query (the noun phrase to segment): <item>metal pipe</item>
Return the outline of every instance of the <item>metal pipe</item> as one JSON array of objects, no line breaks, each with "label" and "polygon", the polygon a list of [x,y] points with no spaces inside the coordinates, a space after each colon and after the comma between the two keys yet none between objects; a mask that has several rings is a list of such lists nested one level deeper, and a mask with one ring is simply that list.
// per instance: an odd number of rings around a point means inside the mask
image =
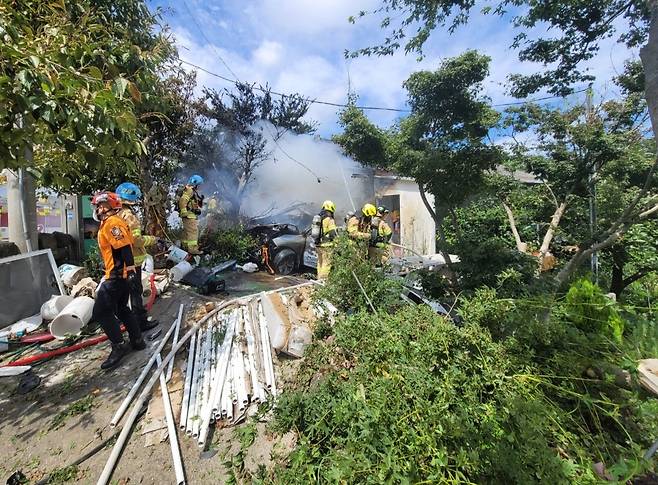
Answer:
[{"label": "metal pipe", "polygon": [[186,369],[183,398],[179,420],[179,427],[185,430],[187,419],[189,402],[190,398],[190,394],[194,364],[195,348],[197,335],[196,332],[192,336],[189,348]]},{"label": "metal pipe", "polygon": [[191,337],[195,330],[213,316],[236,302],[236,300],[230,300],[221,304],[208,314],[194,324],[178,342],[154,372],[139,396],[136,400],[116,441],[104,468],[97,482],[97,485],[107,485],[110,479],[127,439],[130,434],[137,417],[148,398],[155,383],[163,371],[165,366],[184,345]]},{"label": "metal pipe", "polygon": [[[222,360],[218,365],[215,372],[215,379],[217,383],[224,382],[229,361],[230,350],[233,346],[233,342],[237,317],[237,312],[233,311],[229,318],[226,331],[222,345],[225,349],[222,353]],[[221,390],[217,385],[213,390],[213,395],[209,396],[207,408],[203,411],[200,433],[199,434],[198,444],[203,447],[206,441],[211,417],[213,409],[213,405],[217,399],[217,394],[221,395]]]},{"label": "metal pipe", "polygon": [[[160,385],[168,431],[176,479],[176,485],[185,485],[185,480],[177,434],[170,398],[167,387],[165,375],[162,372],[159,377]],[[159,367],[162,363],[160,354],[157,354],[156,361]],[[173,357],[171,362],[173,362]]]},{"label": "metal pipe", "polygon": [[261,397],[260,390],[260,385],[258,372],[256,364],[255,353],[255,340],[251,323],[251,314],[250,309],[245,309],[244,316],[244,324],[245,338],[247,346],[247,354],[249,365],[249,369],[251,377],[251,398],[255,401],[259,401]]},{"label": "metal pipe", "polygon": [[[115,413],[110,423],[112,427],[116,426],[120,420],[136,394],[151,368],[155,362],[157,357],[160,353],[171,335],[175,329],[176,322],[174,322],[156,348],[154,352],[126,397]],[[183,318],[184,304],[180,304],[177,321]]]},{"label": "metal pipe", "polygon": [[[172,343],[172,347],[175,346],[178,340],[180,329],[182,322],[182,316],[177,319],[173,338]],[[174,362],[175,359],[172,359],[167,369],[166,376],[167,383],[171,378],[173,370]],[[154,295],[158,292],[152,292],[152,295]]]}]

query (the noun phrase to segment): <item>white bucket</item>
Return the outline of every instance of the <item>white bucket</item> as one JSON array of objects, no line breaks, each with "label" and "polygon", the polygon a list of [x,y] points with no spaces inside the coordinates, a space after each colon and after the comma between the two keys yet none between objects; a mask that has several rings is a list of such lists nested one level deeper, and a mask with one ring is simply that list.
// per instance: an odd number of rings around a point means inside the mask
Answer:
[{"label": "white bucket", "polygon": [[177,247],[172,245],[169,249],[168,259],[176,263],[179,263],[186,260],[189,256],[187,252]]},{"label": "white bucket", "polygon": [[42,319],[46,321],[50,321],[56,318],[59,313],[69,304],[75,299],[71,296],[65,295],[53,295],[50,299],[43,304],[41,308],[41,315]]},{"label": "white bucket", "polygon": [[49,325],[49,332],[57,339],[62,340],[71,335],[78,335],[84,326],[91,320],[94,303],[93,299],[85,296],[81,296],[76,298],[63,309]]},{"label": "white bucket", "polygon": [[154,271],[154,261],[152,256],[151,255],[147,255],[142,265],[142,271],[144,272],[153,273]]},{"label": "white bucket", "polygon": [[189,262],[185,261],[181,261],[175,266],[170,270],[171,275],[174,282],[178,282],[187,274],[192,271],[193,267]]},{"label": "white bucket", "polygon": [[58,267],[60,275],[62,281],[65,286],[70,287],[74,286],[76,284],[87,275],[86,268],[69,264],[64,264]]}]

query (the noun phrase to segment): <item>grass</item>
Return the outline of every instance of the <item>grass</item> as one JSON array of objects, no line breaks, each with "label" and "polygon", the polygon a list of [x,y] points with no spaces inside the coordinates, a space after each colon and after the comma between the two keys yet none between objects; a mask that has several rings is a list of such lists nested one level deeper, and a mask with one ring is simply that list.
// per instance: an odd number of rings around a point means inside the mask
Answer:
[{"label": "grass", "polygon": [[77,479],[80,470],[77,465],[65,466],[67,467],[60,468],[51,473],[48,480],[48,485],[56,485],[68,483],[72,481]]},{"label": "grass", "polygon": [[87,413],[92,409],[95,396],[89,395],[74,402],[61,412],[54,417],[52,424],[53,429],[61,428],[64,424],[69,417],[75,416]]}]

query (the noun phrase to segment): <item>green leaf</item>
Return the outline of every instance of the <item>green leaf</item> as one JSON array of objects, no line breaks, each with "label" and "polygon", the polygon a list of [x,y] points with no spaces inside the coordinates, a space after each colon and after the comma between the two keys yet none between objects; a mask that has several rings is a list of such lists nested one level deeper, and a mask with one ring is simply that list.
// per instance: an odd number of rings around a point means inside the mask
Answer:
[{"label": "green leaf", "polygon": [[129,82],[128,87],[128,89],[132,97],[135,102],[140,103],[142,99],[142,97],[141,93],[137,87],[133,82]]},{"label": "green leaf", "polygon": [[132,112],[128,111],[125,111],[118,115],[117,115],[115,119],[118,126],[122,131],[129,131],[135,128],[137,124],[136,118]]},{"label": "green leaf", "polygon": [[94,66],[91,66],[88,70],[88,74],[92,77],[96,79],[100,80],[104,79],[101,71],[98,67]]},{"label": "green leaf", "polygon": [[126,79],[122,77],[120,77],[115,79],[113,87],[113,91],[116,96],[120,98],[123,98],[123,96],[130,82]]},{"label": "green leaf", "polygon": [[29,56],[29,58],[35,68],[39,66],[40,62],[40,59],[37,57],[33,55],[31,56]]}]

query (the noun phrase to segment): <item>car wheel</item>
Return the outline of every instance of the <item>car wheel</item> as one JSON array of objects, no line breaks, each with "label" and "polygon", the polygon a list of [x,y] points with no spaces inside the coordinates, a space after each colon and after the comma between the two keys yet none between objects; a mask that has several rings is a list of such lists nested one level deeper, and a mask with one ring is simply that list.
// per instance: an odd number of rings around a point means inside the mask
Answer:
[{"label": "car wheel", "polygon": [[275,256],[273,262],[273,268],[276,273],[283,275],[289,275],[295,270],[296,266],[296,255],[294,251],[290,249],[281,249]]}]

